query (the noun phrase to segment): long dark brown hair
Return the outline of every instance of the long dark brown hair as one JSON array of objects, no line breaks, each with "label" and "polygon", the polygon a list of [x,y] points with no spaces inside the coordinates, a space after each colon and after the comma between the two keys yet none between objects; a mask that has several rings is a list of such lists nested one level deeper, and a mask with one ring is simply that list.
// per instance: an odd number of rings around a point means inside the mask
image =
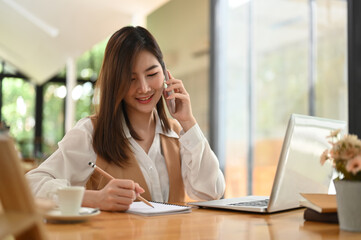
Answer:
[{"label": "long dark brown hair", "polygon": [[[93,144],[94,152],[107,161],[115,163],[119,166],[124,167],[130,158],[132,153],[131,147],[130,143],[126,137],[122,120],[123,115],[133,139],[141,140],[139,136],[134,129],[125,110],[125,103],[124,99],[130,87],[131,79],[132,67],[136,57],[141,51],[146,50],[153,54],[161,64],[164,74],[167,74],[163,60],[163,55],[155,39],[148,30],[142,27],[137,27],[127,26],[119,30],[112,35],[107,44],[103,61],[99,76],[96,85],[96,98],[99,102],[96,108],[94,123]],[[163,130],[169,131],[170,127],[165,110],[164,101],[161,97],[156,106]]]}]

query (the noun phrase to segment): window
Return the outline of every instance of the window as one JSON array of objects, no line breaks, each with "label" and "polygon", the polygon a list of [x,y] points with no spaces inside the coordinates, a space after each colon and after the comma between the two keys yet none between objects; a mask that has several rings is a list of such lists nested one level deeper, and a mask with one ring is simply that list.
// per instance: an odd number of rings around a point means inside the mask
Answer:
[{"label": "window", "polygon": [[227,27],[226,44],[227,48],[225,52],[228,66],[225,73],[227,77],[226,108],[226,118],[225,123],[221,123],[222,129],[226,133],[225,142],[225,172],[227,184],[226,198],[249,194],[266,195],[270,193],[287,124],[290,114],[295,113],[345,120],[347,119],[347,34],[346,30],[347,10],[346,1],[330,0],[307,1],[303,0],[254,0],[246,1],[228,0],[226,13],[221,20]]},{"label": "window", "polygon": [[34,117],[35,105],[35,90],[33,85],[23,79],[19,78],[13,78],[7,77],[3,79],[2,84],[3,91],[2,92],[3,103],[1,111],[2,119],[10,128],[10,132],[11,136],[16,136],[16,140],[17,146],[23,157],[26,158],[32,157],[33,153],[34,131],[35,121]]},{"label": "window", "polygon": [[[38,87],[30,83],[28,79],[17,72],[13,66],[2,61],[0,68],[0,78],[2,81],[2,120],[6,122],[10,127],[10,132],[15,139],[19,149],[24,158],[35,158],[41,161],[54,152],[58,147],[57,143],[64,137],[65,99],[67,92],[65,85],[66,68],[64,69],[56,76],[40,86],[40,92],[37,92]],[[94,84],[97,78],[97,74],[100,69],[107,40],[104,40],[85,53],[77,60],[78,78],[78,84],[73,90],[71,94],[76,103],[75,122],[93,113],[92,102]],[[36,94],[42,94],[42,117],[36,126],[35,108],[36,98]],[[35,136],[36,129],[38,129],[37,133],[41,132],[42,136]],[[37,127],[41,128],[40,131]]]},{"label": "window", "polygon": [[43,119],[43,133],[42,152],[45,157],[49,155],[57,149],[57,144],[62,138],[64,134],[64,105],[66,93],[66,88],[64,84],[60,83],[48,83],[44,85],[44,92]]}]

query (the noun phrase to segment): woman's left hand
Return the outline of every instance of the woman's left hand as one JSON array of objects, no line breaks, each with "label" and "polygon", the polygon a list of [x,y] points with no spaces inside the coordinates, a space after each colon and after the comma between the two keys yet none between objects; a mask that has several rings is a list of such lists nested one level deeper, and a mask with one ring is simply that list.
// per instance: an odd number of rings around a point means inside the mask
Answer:
[{"label": "woman's left hand", "polygon": [[182,80],[176,79],[171,75],[169,71],[166,72],[168,72],[169,80],[166,82],[168,86],[164,91],[171,92],[173,89],[174,93],[167,97],[166,97],[167,103],[168,106],[168,101],[175,98],[175,102],[176,108],[174,113],[170,113],[181,125],[184,131],[186,132],[187,131],[196,124],[196,121],[192,113],[190,97],[183,84]]}]

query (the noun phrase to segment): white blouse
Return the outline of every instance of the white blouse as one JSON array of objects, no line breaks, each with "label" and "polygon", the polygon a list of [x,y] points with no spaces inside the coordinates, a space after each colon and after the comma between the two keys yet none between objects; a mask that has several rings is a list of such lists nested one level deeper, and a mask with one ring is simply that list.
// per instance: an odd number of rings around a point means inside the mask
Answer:
[{"label": "white blouse", "polygon": [[[179,137],[174,131],[164,132],[163,131],[158,117],[156,113],[156,127],[154,140],[147,154],[135,140],[130,135],[128,128],[125,129],[125,133],[131,144],[137,160],[145,179],[153,201],[168,202],[169,186],[169,181],[167,169],[164,157],[161,153],[160,134],[179,139],[182,164],[182,176],[186,192],[192,199],[201,200],[207,200],[218,199],[224,194],[225,188],[225,181],[222,172],[220,171],[217,157],[215,156],[202,132],[197,124],[187,131],[186,133],[182,130]],[[26,175],[31,188],[36,197],[47,197],[51,192],[55,192],[57,188],[70,185],[79,186],[84,186],[90,177],[94,169],[89,167],[88,163],[96,161],[97,156],[93,149],[92,144],[93,125],[90,118],[83,118],[70,130],[58,144],[59,148],[37,168],[30,171]]]}]

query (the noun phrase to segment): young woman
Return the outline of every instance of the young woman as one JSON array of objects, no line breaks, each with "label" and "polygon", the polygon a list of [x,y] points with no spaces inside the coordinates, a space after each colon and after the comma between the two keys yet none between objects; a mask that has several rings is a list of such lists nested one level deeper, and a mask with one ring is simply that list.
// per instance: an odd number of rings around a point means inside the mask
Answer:
[{"label": "young woman", "polygon": [[[96,88],[98,105],[95,115],[80,120],[64,137],[59,143],[59,148],[37,168],[26,174],[31,187],[37,197],[47,197],[51,192],[55,192],[58,187],[70,185],[86,186],[83,202],[83,206],[100,208],[101,210],[118,211],[126,211],[139,193],[148,200],[164,202],[183,202],[185,197],[185,191],[192,199],[205,200],[218,199],[224,194],[225,182],[216,157],[199,127],[192,113],[190,98],[181,80],[176,79],[166,70],[161,51],[153,36],[143,27],[124,27],[113,34],[107,45],[103,62]],[[170,115],[175,119],[167,118],[163,99],[165,92],[173,92],[164,101],[175,99],[176,111]],[[91,161],[114,177],[110,182],[88,165]],[[165,74],[168,74],[167,88],[164,87]]]}]

